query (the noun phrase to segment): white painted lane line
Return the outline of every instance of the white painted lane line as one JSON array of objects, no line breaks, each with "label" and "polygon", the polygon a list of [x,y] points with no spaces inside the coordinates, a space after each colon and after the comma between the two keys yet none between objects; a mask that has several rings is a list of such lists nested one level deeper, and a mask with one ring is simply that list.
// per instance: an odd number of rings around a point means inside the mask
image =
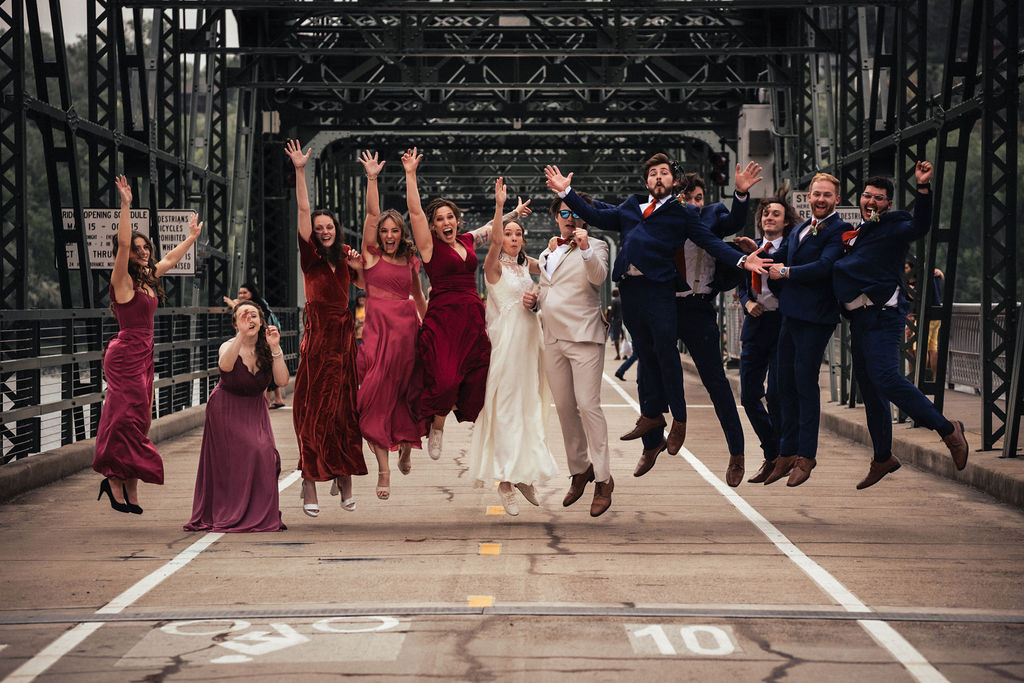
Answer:
[{"label": "white painted lane line", "polygon": [[[96,611],[96,614],[114,614],[119,613],[187,564],[224,535],[222,532],[209,532],[173,558],[166,564],[142,579]],[[29,683],[53,665],[102,626],[106,622],[87,622],[79,624],[63,634],[56,640],[5,678],[3,683]],[[279,494],[300,478],[300,472],[294,471],[279,482]]]},{"label": "white painted lane line", "polygon": [[[728,486],[714,474],[691,452],[684,447],[678,452],[705,480],[731,503],[828,595],[849,612],[871,614],[872,610],[868,607],[826,570],[806,555],[734,490]],[[936,683],[948,681],[920,653],[893,628],[881,621],[864,619],[857,621],[878,644],[888,650],[907,670],[915,679],[924,683]],[[639,412],[639,404],[605,373],[603,377],[617,392]]]}]

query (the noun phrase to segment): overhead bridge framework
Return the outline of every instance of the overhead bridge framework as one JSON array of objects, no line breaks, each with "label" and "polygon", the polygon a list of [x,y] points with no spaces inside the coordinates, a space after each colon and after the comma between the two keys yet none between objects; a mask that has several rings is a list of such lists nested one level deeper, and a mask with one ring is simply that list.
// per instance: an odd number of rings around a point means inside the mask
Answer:
[{"label": "overhead bridge framework", "polygon": [[[914,194],[913,161],[926,157],[937,161],[935,226],[919,248],[922,272],[944,269],[948,286],[941,305],[921,296],[916,317],[924,330],[935,319],[948,331],[962,230],[979,211],[983,261],[981,346],[986,449],[1005,436],[1008,452],[1014,452],[1021,397],[1018,269],[1021,46],[1019,0],[896,0],[869,2],[755,0],[498,2],[179,0],[81,0],[88,6],[87,84],[72,82],[59,0],[1,0],[0,5],[0,212],[0,311],[23,310],[35,274],[28,272],[28,235],[51,234],[63,309],[106,307],[109,272],[89,269],[82,230],[65,228],[60,208],[73,208],[81,227],[84,208],[117,206],[110,178],[123,171],[135,181],[137,204],[152,208],[197,208],[206,223],[196,279],[167,278],[170,304],[213,307],[244,278],[259,281],[273,307],[298,305],[292,173],[282,150],[287,137],[316,143],[315,203],[335,210],[351,239],[362,222],[363,178],[355,157],[361,149],[374,149],[390,162],[382,182],[386,206],[404,206],[399,154],[413,145],[425,152],[422,194],[455,198],[471,223],[489,218],[488,186],[498,174],[540,210],[549,200],[540,169],[549,162],[574,173],[574,184],[610,201],[636,190],[643,159],[664,150],[690,170],[707,172],[710,152],[725,151],[732,164],[754,157],[770,168],[766,190],[788,181],[799,188],[819,169],[840,177],[843,197],[854,197],[868,174],[895,175],[898,206],[909,206]],[[0,378],[5,404],[22,408],[40,400],[32,371],[5,363]],[[26,161],[29,154],[44,158],[50,206],[30,206]],[[926,380],[921,353],[912,374],[941,409],[946,377],[946,334],[942,334],[937,376]],[[983,176],[969,203],[962,200],[970,153],[980,144]],[[33,429],[29,419],[4,425],[4,460],[22,430]],[[761,106],[767,122],[753,132],[737,124],[751,106]],[[6,346],[15,323],[4,320],[4,362],[26,352]],[[841,399],[856,396],[846,364]],[[82,269],[70,270],[66,250],[77,251]],[[93,361],[93,390],[99,391],[99,361]],[[49,4],[49,23],[37,4]]]}]

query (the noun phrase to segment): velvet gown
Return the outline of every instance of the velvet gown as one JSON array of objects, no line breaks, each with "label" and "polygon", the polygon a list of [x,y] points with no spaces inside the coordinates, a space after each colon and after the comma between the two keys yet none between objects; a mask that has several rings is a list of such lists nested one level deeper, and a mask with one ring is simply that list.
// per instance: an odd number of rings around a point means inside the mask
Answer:
[{"label": "velvet gown", "polygon": [[154,375],[154,315],[158,302],[157,298],[137,288],[132,299],[124,304],[117,303],[111,286],[110,299],[120,330],[109,342],[103,357],[104,376],[107,384],[107,392],[97,433],[93,469],[106,477],[121,479],[136,478],[147,483],[162,484],[164,477],[162,459],[148,436],[152,410]]},{"label": "velvet gown", "polygon": [[[362,341],[357,354],[357,366],[360,382],[357,399],[361,433],[368,443],[396,451],[402,442],[409,442],[413,448],[422,448],[420,439],[426,428],[419,416],[419,396],[422,382],[417,380],[416,365],[416,344],[419,327],[419,319],[415,302],[410,297],[412,278],[418,277],[420,259],[410,256],[406,265],[395,265],[380,258],[374,266],[364,270],[367,288],[366,313]],[[380,256],[380,249],[369,245],[368,251]]]},{"label": "velvet gown", "polygon": [[[420,417],[425,418],[447,414],[453,408],[458,421],[475,421],[483,405],[491,346],[486,331],[484,306],[476,289],[476,270],[478,262],[472,234],[464,233],[456,237],[468,253],[464,261],[452,246],[432,235],[433,245],[432,259],[423,265],[430,279],[431,287],[427,311],[419,334],[419,352],[423,373],[423,391],[421,395]],[[430,427],[429,420],[424,427],[424,435]]]},{"label": "velvet gown", "polygon": [[313,245],[299,236],[298,240],[306,300],[304,312],[304,332],[300,348],[300,362],[296,373],[293,406],[293,422],[299,446],[299,469],[310,481],[329,481],[340,475],[362,475],[367,473],[362,447],[356,404],[357,387],[356,354],[353,316],[348,306],[350,278],[349,269],[342,261],[333,272],[328,263],[320,258]]},{"label": "velvet gown", "polygon": [[265,370],[252,374],[239,356],[230,372],[221,373],[219,382],[210,395],[205,414],[205,423],[196,481],[191,520],[183,527],[187,531],[245,532],[281,531],[285,529],[279,508],[278,478],[281,470],[280,457],[276,447],[264,393],[272,378],[272,372]]}]

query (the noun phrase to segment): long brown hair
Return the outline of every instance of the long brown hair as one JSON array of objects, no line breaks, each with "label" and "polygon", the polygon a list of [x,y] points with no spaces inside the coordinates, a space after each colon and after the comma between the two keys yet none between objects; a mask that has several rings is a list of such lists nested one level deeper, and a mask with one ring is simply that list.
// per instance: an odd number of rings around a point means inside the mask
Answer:
[{"label": "long brown hair", "polygon": [[334,215],[330,210],[324,209],[319,209],[311,212],[310,220],[311,227],[315,222],[315,218],[319,216],[327,216],[331,221],[335,230],[335,237],[334,241],[330,247],[325,247],[320,241],[314,229],[311,233],[311,240],[320,257],[331,265],[336,267],[343,259],[343,253],[341,229]]},{"label": "long brown hair", "polygon": [[269,344],[266,338],[266,321],[265,316],[260,306],[252,300],[244,300],[235,305],[232,311],[232,321],[233,325],[237,325],[237,319],[240,309],[245,306],[250,306],[256,309],[259,315],[261,324],[259,329],[255,346],[255,352],[258,372],[267,371],[272,371],[273,361]]},{"label": "long brown hair", "polygon": [[458,206],[453,201],[443,198],[436,198],[429,202],[425,210],[428,222],[428,226],[433,233],[433,219],[435,214],[441,207],[446,206],[451,209],[455,216],[457,222],[456,235],[462,227],[462,213]]},{"label": "long brown hair", "polygon": [[407,231],[406,223],[401,214],[396,209],[387,209],[381,213],[376,227],[377,233],[377,247],[384,255],[384,250],[383,245],[380,239],[380,230],[386,220],[391,219],[397,226],[400,230],[401,234],[396,251],[395,257],[411,256],[415,254],[415,247]]},{"label": "long brown hair", "polygon": [[[166,299],[166,294],[159,277],[155,273],[155,265],[153,243],[147,235],[137,231],[132,231],[131,236],[130,249],[134,251],[134,243],[137,238],[143,239],[149,250],[149,259],[145,270],[137,264],[133,258],[129,257],[128,262],[128,272],[133,284],[133,290],[140,289],[143,284],[147,285],[151,288],[162,304]],[[119,245],[115,235],[113,242],[113,253],[116,257],[119,249]]]}]

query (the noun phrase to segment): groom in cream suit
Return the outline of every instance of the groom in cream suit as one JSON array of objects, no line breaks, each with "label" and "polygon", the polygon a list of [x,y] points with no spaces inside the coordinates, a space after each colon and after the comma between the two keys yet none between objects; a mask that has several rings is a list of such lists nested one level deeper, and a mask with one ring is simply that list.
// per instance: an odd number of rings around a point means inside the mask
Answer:
[{"label": "groom in cream suit", "polygon": [[610,473],[607,424],[600,404],[600,397],[607,325],[603,317],[599,290],[608,275],[609,253],[607,244],[603,240],[589,238],[584,221],[556,197],[550,208],[562,236],[539,256],[540,276],[540,293],[527,292],[522,301],[529,310],[542,311],[545,369],[561,426],[571,479],[570,487],[563,501],[564,506],[570,506],[583,495],[587,482],[596,481],[590,514],[596,518],[610,507],[614,483]]}]

